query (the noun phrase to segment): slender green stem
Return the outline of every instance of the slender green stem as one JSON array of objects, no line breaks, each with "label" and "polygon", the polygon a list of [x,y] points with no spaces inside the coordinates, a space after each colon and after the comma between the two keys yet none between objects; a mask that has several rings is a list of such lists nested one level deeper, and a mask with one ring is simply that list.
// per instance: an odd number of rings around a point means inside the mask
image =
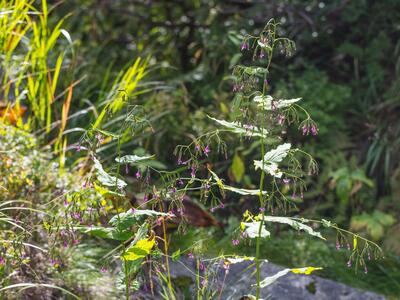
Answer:
[{"label": "slender green stem", "polygon": [[[261,213],[262,217],[261,216],[260,224],[258,232],[258,236],[256,239],[256,255],[255,259],[256,265],[256,275],[257,279],[256,294],[256,300],[260,299],[260,288],[261,290],[260,284],[261,280],[260,275],[260,246],[261,234],[264,220],[265,212],[264,208]],[[264,138],[265,116],[263,113],[261,123],[261,138],[260,136],[261,144],[262,166],[264,166],[265,162],[265,143]],[[267,80],[267,74],[271,63],[273,52],[275,40],[275,29],[274,31],[273,38],[274,42],[271,46],[271,50],[268,57],[267,71],[264,76],[263,89],[263,96],[265,95],[267,87],[266,78]],[[260,207],[264,207],[263,191],[265,175],[264,171],[261,171],[260,181],[259,186],[260,192],[259,197]],[[262,113],[266,110],[262,109]]]}]

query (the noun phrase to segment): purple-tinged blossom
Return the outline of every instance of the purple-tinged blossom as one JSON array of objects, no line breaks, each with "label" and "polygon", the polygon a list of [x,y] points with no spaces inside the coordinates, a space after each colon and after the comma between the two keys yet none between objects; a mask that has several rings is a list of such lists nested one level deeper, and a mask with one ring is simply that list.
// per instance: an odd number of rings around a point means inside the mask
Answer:
[{"label": "purple-tinged blossom", "polygon": [[340,250],[341,246],[339,242],[337,240],[336,245],[336,250]]},{"label": "purple-tinged blossom", "polygon": [[1,255],[0,258],[0,266],[5,264],[5,260]]},{"label": "purple-tinged blossom", "polygon": [[284,124],[285,120],[285,116],[283,115],[279,115],[278,118],[278,124],[282,126]]},{"label": "purple-tinged blossom", "polygon": [[81,150],[81,145],[78,144],[76,147],[76,152],[80,152]]},{"label": "purple-tinged blossom", "polygon": [[190,252],[187,254],[189,259],[194,259],[194,256],[192,252]]},{"label": "purple-tinged blossom", "polygon": [[106,273],[107,272],[107,268],[103,266],[100,268],[100,272],[102,273]]},{"label": "purple-tinged blossom", "polygon": [[304,135],[308,135],[309,131],[309,129],[307,125],[303,125],[302,130],[302,134]]},{"label": "purple-tinged blossom", "polygon": [[211,150],[210,149],[208,144],[204,149],[203,151],[206,156],[208,156],[208,154],[209,154]]},{"label": "purple-tinged blossom", "polygon": [[196,175],[196,166],[193,164],[191,167],[191,177],[195,177]]},{"label": "purple-tinged blossom", "polygon": [[225,207],[224,203],[222,203],[218,206],[222,209]]},{"label": "purple-tinged blossom", "polygon": [[249,46],[247,42],[243,42],[241,46],[241,51],[248,50],[249,48]]},{"label": "purple-tinged blossom", "polygon": [[150,199],[148,199],[148,195],[146,194],[145,194],[143,200],[145,202],[146,202]]},{"label": "purple-tinged blossom", "polygon": [[318,134],[318,130],[316,126],[314,125],[312,125],[311,128],[311,133],[314,137],[315,136]]},{"label": "purple-tinged blossom", "polygon": [[136,174],[135,172],[135,176],[138,180],[141,176],[141,174],[139,170],[137,170]]},{"label": "purple-tinged blossom", "polygon": [[265,212],[265,208],[264,207],[260,207],[259,210],[261,213]]},{"label": "purple-tinged blossom", "polygon": [[283,181],[283,183],[287,185],[288,184],[290,183],[290,179],[288,178],[284,178]]},{"label": "purple-tinged blossom", "polygon": [[206,267],[204,263],[202,262],[200,262],[199,265],[199,270],[201,271],[205,271]]},{"label": "purple-tinged blossom", "polygon": [[232,242],[233,247],[234,246],[238,246],[240,242],[238,239],[233,239]]},{"label": "purple-tinged blossom", "polygon": [[196,152],[200,151],[200,145],[198,144],[196,144],[195,147]]},{"label": "purple-tinged blossom", "polygon": [[179,179],[178,181],[178,185],[181,186],[185,185],[184,184],[184,181],[183,183],[182,179]]},{"label": "purple-tinged blossom", "polygon": [[263,59],[265,56],[265,54],[263,50],[261,50],[259,56],[260,59]]}]

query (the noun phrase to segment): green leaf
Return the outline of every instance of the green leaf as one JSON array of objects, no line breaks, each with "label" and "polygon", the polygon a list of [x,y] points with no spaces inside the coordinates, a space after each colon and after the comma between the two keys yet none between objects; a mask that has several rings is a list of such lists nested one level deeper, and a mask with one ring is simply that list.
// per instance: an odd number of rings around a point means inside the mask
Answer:
[{"label": "green leaf", "polygon": [[[306,225],[301,222],[285,217],[265,216],[264,217],[264,221],[267,222],[272,222],[285,224],[289,225],[295,229],[304,231],[308,234],[322,239],[325,240],[325,239],[320,233],[313,230],[310,226]],[[309,220],[305,219],[301,220],[304,222],[310,222]]]},{"label": "green leaf", "polygon": [[268,152],[264,155],[264,166],[262,160],[254,160],[255,169],[257,170],[259,168],[265,172],[275,177],[280,178],[282,177],[282,173],[278,167],[278,163],[282,161],[288,154],[291,147],[291,143],[286,143],[281,145],[280,145],[275,149],[272,150]]},{"label": "green leaf", "polygon": [[250,125],[243,125],[238,122],[230,122],[223,120],[219,120],[212,117],[208,116],[210,119],[214,121],[228,129],[230,131],[239,134],[245,134],[243,135],[254,137],[254,136],[263,137],[267,137],[268,132],[266,129],[262,129],[262,130],[258,127],[257,127]]},{"label": "green leaf", "polygon": [[262,225],[261,232],[259,232],[260,230],[260,226],[261,222],[259,221],[254,221],[250,222],[242,222],[241,225],[242,230],[246,233],[247,237],[252,238],[264,237],[268,237],[270,236],[270,232],[265,229],[265,223]]},{"label": "green leaf", "polygon": [[93,156],[94,166],[96,170],[96,174],[98,181],[102,184],[106,186],[115,187],[115,185],[119,189],[123,189],[127,184],[126,182],[122,180],[110,175],[106,172],[104,170],[100,162],[94,157]]},{"label": "green leaf", "polygon": [[123,164],[134,164],[141,163],[154,157],[154,155],[150,156],[146,156],[130,155],[125,155],[125,156],[118,158],[118,157],[115,159],[118,163]]},{"label": "green leaf", "polygon": [[239,156],[237,152],[234,156],[233,161],[231,166],[231,170],[236,182],[241,182],[242,179],[245,172],[245,167],[243,162],[240,156]]},{"label": "green leaf", "polygon": [[180,259],[181,255],[180,249],[179,249],[172,254],[172,260],[174,261],[178,261]]},{"label": "green leaf", "polygon": [[263,280],[260,283],[260,287],[263,288],[275,282],[279,278],[284,276],[290,272],[297,274],[299,274],[310,275],[313,271],[317,270],[321,270],[323,268],[309,267],[304,267],[306,268],[301,268],[285,269],[280,271],[274,275],[272,276],[267,277]]},{"label": "green leaf", "polygon": [[114,228],[96,227],[86,227],[80,229],[85,233],[102,238],[112,239],[114,240],[125,241],[132,237],[132,232],[129,230],[119,230]]},{"label": "green leaf", "polygon": [[140,240],[134,245],[127,249],[123,255],[122,254],[121,258],[125,259],[123,260],[132,261],[143,258],[150,254],[150,252],[153,247],[155,243],[155,237],[154,237],[150,239],[144,239]]},{"label": "green leaf", "polygon": [[297,102],[301,100],[301,98],[289,99],[288,100],[282,99],[278,100],[274,100],[272,96],[268,95],[264,96],[259,95],[254,97],[254,102],[258,103],[258,107],[259,107],[265,110],[273,110],[274,106],[276,108],[283,108],[291,106],[292,104]]},{"label": "green leaf", "polygon": [[129,229],[133,225],[137,223],[142,217],[146,217],[167,216],[171,216],[173,215],[167,213],[159,212],[152,210],[145,210],[131,209],[126,212],[123,212],[117,215],[110,219],[109,224],[116,227],[120,230],[125,230]]}]

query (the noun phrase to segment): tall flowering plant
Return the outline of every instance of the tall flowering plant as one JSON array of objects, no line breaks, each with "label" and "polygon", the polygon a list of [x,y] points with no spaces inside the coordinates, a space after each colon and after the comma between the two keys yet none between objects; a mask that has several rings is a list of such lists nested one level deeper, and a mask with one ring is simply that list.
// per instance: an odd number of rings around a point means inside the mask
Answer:
[{"label": "tall flowering plant", "polygon": [[[261,252],[261,241],[271,237],[270,228],[272,223],[286,224],[293,229],[324,240],[323,234],[315,229],[320,225],[337,231],[337,247],[347,246],[349,253],[349,266],[364,267],[366,272],[366,260],[381,255],[379,246],[326,220],[310,220],[297,215],[277,216],[281,213],[292,213],[297,198],[302,196],[306,188],[305,177],[317,174],[317,165],[312,156],[287,141],[286,128],[295,124],[304,135],[318,135],[318,127],[301,104],[301,98],[279,99],[270,94],[270,68],[273,57],[279,52],[289,57],[295,49],[294,42],[278,35],[276,22],[271,19],[258,36],[245,36],[240,51],[252,54],[251,64],[236,65],[233,70],[234,85],[232,90],[235,94],[231,109],[236,119],[228,121],[208,116],[210,123],[217,126],[215,130],[209,131],[193,139],[190,144],[177,146],[175,151],[178,167],[170,172],[160,168],[153,154],[123,153],[121,145],[137,135],[153,129],[147,120],[146,113],[140,105],[135,105],[126,96],[116,98],[108,104],[92,127],[82,138],[79,150],[86,149],[93,163],[85,185],[103,199],[107,212],[113,214],[108,223],[97,226],[82,223],[76,228],[85,233],[118,241],[120,245],[106,256],[101,263],[114,260],[116,253],[122,264],[121,282],[127,299],[138,288],[139,278],[152,293],[156,288],[153,282],[154,275],[162,286],[161,294],[167,299],[179,299],[172,283],[170,272],[170,260],[177,260],[185,252],[190,260],[196,261],[196,299],[221,299],[225,280],[231,264],[247,260],[255,261],[256,282],[253,286],[256,294],[248,296],[259,300],[262,289],[288,273],[308,274],[321,268],[310,266],[283,270],[273,276],[262,278],[260,270],[263,260]],[[242,221],[237,229],[238,237],[232,240],[234,247],[240,243],[255,244],[255,257],[236,255],[222,255],[215,258],[198,259],[192,251],[200,241],[196,241],[191,249],[169,253],[168,226],[175,225],[182,230],[187,223],[202,226],[213,225],[220,226],[213,213],[225,207],[225,197],[229,192],[254,200],[254,209],[243,211]],[[251,140],[258,149],[258,158],[252,162],[253,173],[258,175],[258,188],[249,189],[227,184],[210,162],[217,152],[227,155],[228,147],[223,137],[232,135]],[[114,167],[107,169],[103,168],[99,148],[108,141],[116,142],[117,148]],[[113,114],[116,102],[119,110],[126,110],[125,121],[121,123],[119,131],[115,133],[102,129],[103,121]],[[125,175],[130,173],[140,199],[133,201]],[[225,275],[220,283],[217,274],[222,269]],[[199,205],[197,200],[210,207],[209,212]],[[243,163],[234,157],[233,161],[239,166]]]}]

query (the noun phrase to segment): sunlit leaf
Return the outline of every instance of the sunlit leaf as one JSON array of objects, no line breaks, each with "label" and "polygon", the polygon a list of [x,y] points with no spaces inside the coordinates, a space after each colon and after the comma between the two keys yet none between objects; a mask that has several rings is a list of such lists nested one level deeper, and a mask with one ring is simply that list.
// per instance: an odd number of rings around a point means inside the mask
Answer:
[{"label": "sunlit leaf", "polygon": [[270,232],[265,229],[265,222],[262,226],[260,232],[260,226],[261,222],[259,221],[255,221],[251,222],[242,222],[241,225],[244,230],[245,234],[250,238],[254,238],[261,237],[261,238],[270,236]]},{"label": "sunlit leaf", "polygon": [[106,172],[104,170],[100,162],[94,157],[93,156],[94,165],[96,172],[97,179],[98,179],[100,183],[106,186],[115,187],[115,185],[119,189],[123,189],[127,184],[126,182],[122,180],[110,175]]},{"label": "sunlit leaf", "polygon": [[283,276],[284,276],[290,272],[292,272],[296,274],[300,274],[309,275],[314,271],[316,270],[320,270],[323,268],[308,267],[304,267],[306,268],[302,268],[286,269],[282,270],[275,274],[275,275],[267,277],[260,282],[260,287],[263,288],[273,283],[278,279]]},{"label": "sunlit leaf", "polygon": [[[290,218],[284,217],[268,216],[264,216],[264,221],[267,222],[272,222],[284,224],[288,224],[289,225],[295,229],[304,231],[310,235],[315,236],[317,237],[325,240],[325,239],[320,233],[315,231],[309,226],[302,223],[303,222],[296,221]],[[309,222],[309,220],[304,219],[304,222]]]},{"label": "sunlit leaf", "polygon": [[275,149],[272,150],[268,152],[264,155],[264,165],[262,160],[254,160],[255,170],[260,169],[269,174],[275,177],[280,178],[281,178],[283,173],[279,170],[278,163],[282,161],[288,154],[291,147],[291,143],[286,143],[281,145],[280,145]]},{"label": "sunlit leaf", "polygon": [[290,99],[286,100],[284,99],[274,100],[272,96],[268,95],[264,96],[259,95],[254,97],[254,102],[258,103],[259,107],[265,110],[272,110],[275,108],[283,108],[291,106],[292,104],[297,102],[301,100],[301,98]]},{"label": "sunlit leaf", "polygon": [[239,134],[243,134],[247,136],[260,136],[267,137],[268,131],[265,129],[261,129],[261,128],[250,125],[241,124],[238,122],[230,122],[223,120],[219,120],[212,117],[208,116],[210,119],[214,121],[223,126],[230,131]]},{"label": "sunlit leaf", "polygon": [[118,156],[115,160],[119,163],[124,164],[133,164],[140,163],[153,158],[154,156],[155,155],[149,156],[144,156],[130,155],[126,155],[124,156],[119,158]]},{"label": "sunlit leaf", "polygon": [[150,254],[150,252],[153,247],[155,243],[155,237],[154,237],[150,239],[144,239],[140,240],[134,245],[127,249],[123,255],[121,257],[125,260],[129,261],[133,261],[138,259],[143,258]]}]

